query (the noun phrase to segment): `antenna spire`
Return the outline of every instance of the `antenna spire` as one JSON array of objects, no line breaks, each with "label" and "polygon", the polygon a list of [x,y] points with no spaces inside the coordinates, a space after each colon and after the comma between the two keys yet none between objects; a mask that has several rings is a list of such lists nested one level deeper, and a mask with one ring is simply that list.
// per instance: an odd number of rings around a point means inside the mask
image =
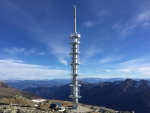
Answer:
[{"label": "antenna spire", "polygon": [[74,18],[74,33],[76,33],[76,6],[74,4],[73,6]]}]

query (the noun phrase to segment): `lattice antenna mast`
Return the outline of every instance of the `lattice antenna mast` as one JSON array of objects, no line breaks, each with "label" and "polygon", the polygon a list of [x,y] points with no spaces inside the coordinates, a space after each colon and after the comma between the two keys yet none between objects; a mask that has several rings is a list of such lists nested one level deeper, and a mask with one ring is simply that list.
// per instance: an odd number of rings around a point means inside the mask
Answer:
[{"label": "lattice antenna mast", "polygon": [[74,30],[70,37],[71,41],[71,52],[70,54],[72,58],[72,60],[70,64],[71,66],[71,72],[72,80],[72,84],[70,84],[71,88],[71,95],[69,97],[73,99],[73,109],[77,109],[78,107],[78,98],[81,98],[79,88],[81,85],[78,84],[78,74],[79,76],[78,71],[78,66],[80,65],[79,60],[79,53],[80,55],[79,48],[79,43],[80,45],[79,39],[81,38],[80,33],[79,35],[76,31],[76,6],[72,6],[75,8],[73,8],[74,16]]}]

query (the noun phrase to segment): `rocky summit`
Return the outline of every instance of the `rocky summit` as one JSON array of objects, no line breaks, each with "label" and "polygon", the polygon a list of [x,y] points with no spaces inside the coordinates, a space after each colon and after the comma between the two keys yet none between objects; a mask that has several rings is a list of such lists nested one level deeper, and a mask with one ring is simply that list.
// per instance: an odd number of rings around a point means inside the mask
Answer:
[{"label": "rocky summit", "polygon": [[40,97],[32,93],[24,91],[21,91],[8,86],[3,82],[0,82],[0,98],[4,97],[8,98],[6,97],[14,97],[16,95],[21,95],[23,97],[32,99],[33,98],[40,98]]},{"label": "rocky summit", "polygon": [[4,98],[0,99],[0,113],[50,113],[54,112],[49,108],[50,103],[51,103],[50,101],[46,102],[47,104],[47,106],[44,102],[39,104],[41,105],[38,107],[35,106],[35,103],[30,100],[26,98],[24,98],[21,96],[16,95],[16,96],[9,98]]},{"label": "rocky summit", "polygon": [[8,87],[4,82],[0,82],[0,87],[3,88],[8,88]]}]

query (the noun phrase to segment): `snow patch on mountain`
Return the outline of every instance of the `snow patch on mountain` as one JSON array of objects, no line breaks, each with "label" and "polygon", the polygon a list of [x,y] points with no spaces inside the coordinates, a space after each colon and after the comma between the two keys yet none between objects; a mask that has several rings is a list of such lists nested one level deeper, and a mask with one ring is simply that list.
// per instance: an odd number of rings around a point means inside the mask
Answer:
[{"label": "snow patch on mountain", "polygon": [[135,87],[139,87],[141,84],[142,83],[138,82],[135,84]]},{"label": "snow patch on mountain", "polygon": [[147,85],[150,86],[150,82],[147,82]]},{"label": "snow patch on mountain", "polygon": [[121,82],[119,81],[117,81],[116,80],[115,85],[117,85]]}]

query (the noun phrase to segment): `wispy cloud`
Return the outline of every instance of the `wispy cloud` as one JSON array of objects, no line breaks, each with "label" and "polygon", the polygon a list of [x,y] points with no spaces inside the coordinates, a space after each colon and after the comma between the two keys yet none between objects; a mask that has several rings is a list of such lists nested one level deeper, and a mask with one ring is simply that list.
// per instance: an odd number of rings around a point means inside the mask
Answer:
[{"label": "wispy cloud", "polygon": [[[58,31],[58,28],[52,27],[56,25],[57,26],[56,21],[55,25],[52,25],[54,20],[50,19],[48,22],[50,23],[44,22],[46,23],[42,24],[44,23],[41,24],[41,20],[39,20],[32,15],[33,12],[28,12],[14,3],[10,1],[7,1],[3,3],[2,11],[3,10],[7,16],[8,15],[13,18],[8,18],[8,20],[16,24],[25,29],[34,40],[34,41],[45,44],[46,45],[48,49],[50,54],[56,56],[56,58],[60,63],[65,64],[64,61],[67,62],[67,59],[69,55],[69,51],[70,51],[68,48],[69,45],[68,44],[69,42],[65,44],[63,44],[64,40],[64,35],[66,39],[67,38],[69,33],[65,36],[63,31],[62,33],[60,29],[62,28],[59,28],[59,33],[59,35],[57,31],[56,33],[54,29],[54,28]],[[30,50],[26,50],[24,47],[23,49],[25,49],[24,51],[22,50],[21,53],[23,53],[27,55],[33,54],[38,55],[45,55],[45,52],[35,52],[35,50],[34,49]],[[9,53],[11,52],[11,48],[7,48]],[[18,53],[13,50],[12,49],[12,53],[16,54]],[[10,13],[10,11],[6,9],[12,9],[11,15]],[[20,49],[21,48],[17,48],[19,52]],[[14,15],[17,14],[17,17],[12,15]],[[46,30],[48,29],[52,29],[53,30]],[[47,27],[48,23],[49,24],[48,28]],[[3,15],[4,17],[6,16],[4,15]],[[46,17],[49,18],[49,17],[50,16]],[[43,8],[45,8],[44,6]],[[49,8],[48,6],[47,8]],[[49,11],[51,11],[50,9]],[[18,21],[16,21],[17,19]],[[63,59],[63,63],[62,61]],[[19,20],[18,19],[19,17]]]},{"label": "wispy cloud", "polygon": [[103,72],[110,72],[110,70],[103,70]]},{"label": "wispy cloud", "polygon": [[133,64],[138,63],[144,61],[144,59],[133,59],[135,60],[131,60],[121,63],[121,65],[127,65],[130,64],[128,65],[135,63]]},{"label": "wispy cloud", "polygon": [[[103,19],[103,17],[106,17],[110,15],[110,13],[105,9],[103,9],[99,11],[96,11],[96,14],[94,14],[96,18],[97,16],[97,19],[92,18],[94,19],[91,21],[86,21],[83,23],[83,27],[84,26],[87,28],[93,27],[101,23],[101,21],[105,21],[101,19]],[[94,11],[94,13],[95,13],[95,12]]]},{"label": "wispy cloud", "polygon": [[36,37],[36,41],[40,41],[38,42],[45,44],[47,46],[49,53],[55,56],[58,61],[59,62],[63,64],[65,63],[61,61],[63,60],[59,60],[62,59],[66,62],[69,57],[70,48],[69,45],[69,38],[67,42],[66,39],[68,35],[57,34],[49,33],[50,32],[39,27],[34,28],[34,27],[31,29],[30,30],[31,35],[33,35],[33,37]]},{"label": "wispy cloud", "polygon": [[125,72],[126,73],[131,72],[131,69],[127,69],[126,68],[122,69],[119,69],[115,71],[121,72]]},{"label": "wispy cloud", "polygon": [[35,53],[37,54],[35,55],[39,56],[48,55],[44,52]]},{"label": "wispy cloud", "polygon": [[67,61],[61,58],[57,59],[59,60],[59,62],[65,65],[67,65]]},{"label": "wispy cloud", "polygon": [[98,16],[101,18],[104,17],[112,15],[111,14],[108,10],[103,8],[104,9],[102,9],[98,12]]},{"label": "wispy cloud", "polygon": [[83,23],[83,27],[84,26],[88,28],[92,27],[98,24],[98,22],[87,21]]},{"label": "wispy cloud", "polygon": [[83,64],[85,62],[91,57],[95,55],[101,51],[101,49],[100,51],[97,47],[96,49],[96,46],[91,46],[93,47],[90,47],[85,50],[88,50],[83,53],[84,55],[81,59],[81,63]]},{"label": "wispy cloud", "polygon": [[13,55],[23,53],[25,50],[25,48],[20,48],[15,47],[11,48],[4,48],[4,52],[5,51],[10,54]]},{"label": "wispy cloud", "polygon": [[100,60],[99,59],[99,63],[107,63],[121,60],[123,57],[124,56],[110,56],[105,58],[104,58]]},{"label": "wispy cloud", "polygon": [[145,22],[150,20],[150,11],[146,11],[144,12],[143,12],[139,14],[138,15],[136,19],[137,19],[137,21],[141,22]]},{"label": "wispy cloud", "polygon": [[44,79],[48,78],[46,79],[54,78],[55,76],[59,77],[63,75],[65,78],[66,76],[64,75],[68,75],[69,71],[65,70],[57,69],[52,69],[51,67],[39,65],[31,64],[27,64],[22,61],[16,60],[0,60],[0,79],[11,79],[9,78],[15,79],[13,78],[22,79]]},{"label": "wispy cloud", "polygon": [[41,56],[42,55],[46,55],[46,53],[44,52],[37,52],[35,48],[31,48],[30,50],[27,50],[24,48],[13,47],[11,48],[6,47],[5,49],[4,47],[4,51],[8,53],[8,54],[15,55],[21,54],[28,55],[34,54],[35,55]]},{"label": "wispy cloud", "polygon": [[87,50],[85,54],[86,58],[88,58],[96,54],[98,51],[96,48],[97,47],[92,47],[88,49]]},{"label": "wispy cloud", "polygon": [[33,54],[37,53],[36,52],[35,48],[31,48],[33,49],[27,50],[23,53],[27,55]]},{"label": "wispy cloud", "polygon": [[65,65],[67,65],[67,60],[69,57],[69,53],[71,50],[64,45],[63,47],[62,43],[57,42],[57,45],[56,43],[54,44],[50,43],[49,46],[52,51],[50,52],[54,55],[55,55],[59,62]]},{"label": "wispy cloud", "polygon": [[120,32],[118,33],[122,36],[125,36],[131,33],[132,31],[133,30],[138,27],[140,27],[149,26],[150,24],[150,11],[148,10],[144,11],[143,11],[136,14],[130,18],[127,22],[123,23],[117,23],[112,26],[112,28],[118,31]]},{"label": "wispy cloud", "polygon": [[146,75],[144,74],[149,74],[150,72],[150,64],[149,62],[148,64],[146,59],[133,59],[135,60],[130,60],[122,63],[120,64],[118,69],[115,71],[118,71],[127,73],[131,72],[129,73],[136,73]]},{"label": "wispy cloud", "polygon": [[150,65],[149,65],[142,67],[138,68],[138,70],[144,74],[149,75],[150,73]]}]

